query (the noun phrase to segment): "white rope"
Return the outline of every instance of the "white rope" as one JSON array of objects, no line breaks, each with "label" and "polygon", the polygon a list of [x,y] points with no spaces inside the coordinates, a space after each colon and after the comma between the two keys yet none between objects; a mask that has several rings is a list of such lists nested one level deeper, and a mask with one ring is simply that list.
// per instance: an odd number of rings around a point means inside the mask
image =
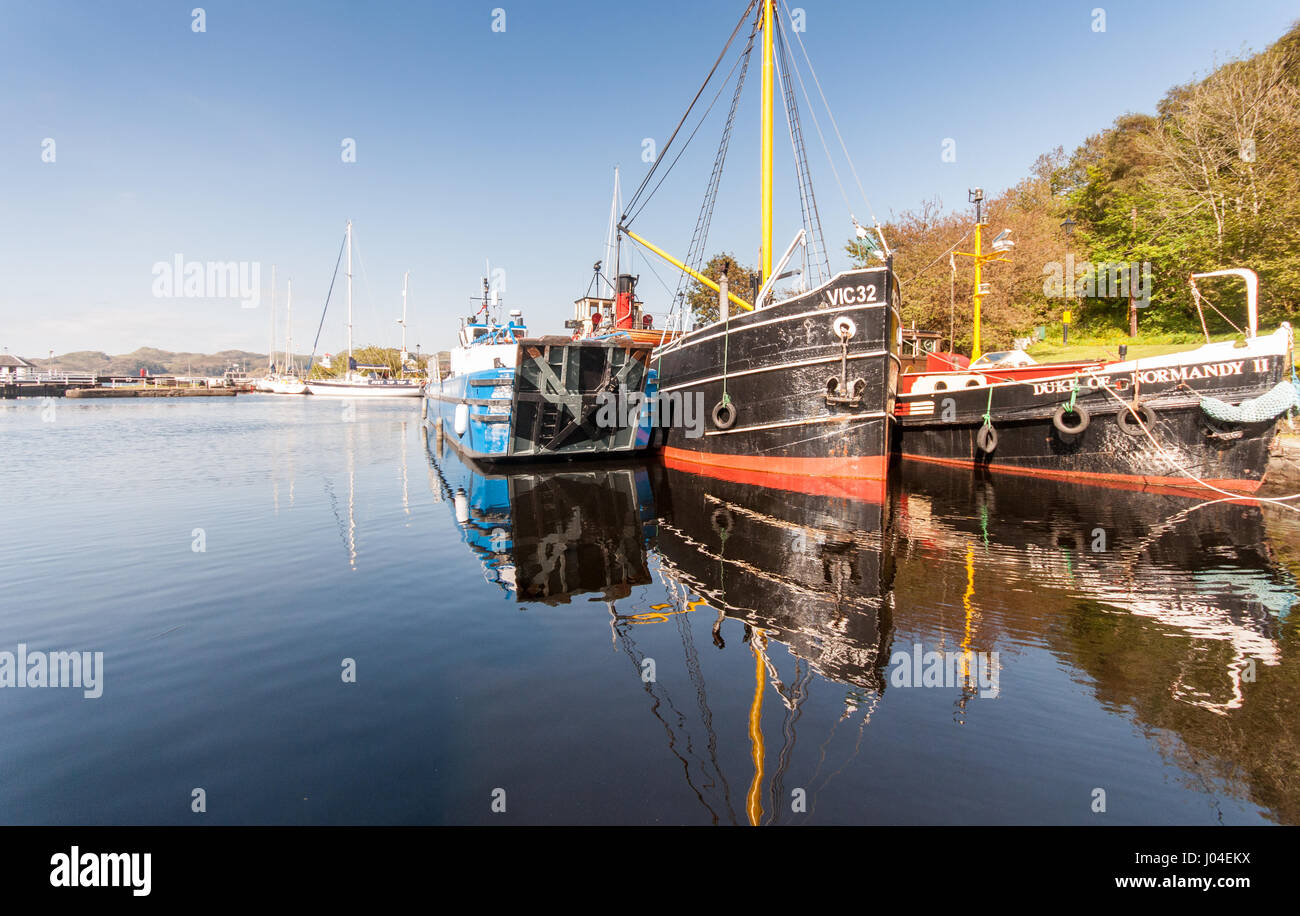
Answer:
[{"label": "white rope", "polygon": [[1141,418],[1133,409],[1129,402],[1124,401],[1107,386],[1098,386],[1128,411],[1157,450],[1174,469],[1209,490],[1223,495],[1226,498],[1210,501],[1214,503],[1228,501],[1246,499],[1262,503],[1272,503],[1294,512],[1300,513],[1300,508],[1285,504],[1288,500],[1300,499],[1300,493],[1282,497],[1258,497],[1234,493],[1214,486],[1178,464],[1155,438]]},{"label": "white rope", "polygon": [[[1119,403],[1123,408],[1129,412],[1147,437],[1171,467],[1198,484],[1213,492],[1222,494],[1223,498],[1209,501],[1201,505],[1208,505],[1223,502],[1246,500],[1261,503],[1271,503],[1292,511],[1300,513],[1300,508],[1285,504],[1290,501],[1300,499],[1300,493],[1277,497],[1260,497],[1236,493],[1213,486],[1177,463],[1167,450],[1155,439],[1148,428],[1129,403],[1121,398],[1105,385],[1098,387]],[[1027,386],[1032,382],[1011,382],[1016,385]],[[1081,376],[1076,373],[1073,377],[1076,384]]]},{"label": "white rope", "polygon": [[[795,32],[795,36],[803,53],[813,80],[818,90],[830,121],[835,132],[855,180],[875,226],[879,228],[879,222],[871,206],[852,160],[821,86],[799,33]],[[793,17],[785,0],[781,0],[781,5],[785,9],[787,17]]]},{"label": "white rope", "polygon": [[[811,117],[837,185],[851,218],[856,222],[853,212],[853,208],[840,178],[816,115],[815,109],[798,70],[791,60],[791,68],[808,105],[808,112]],[[783,20],[779,20],[783,35],[786,34]],[[787,47],[790,43],[787,35]]]}]

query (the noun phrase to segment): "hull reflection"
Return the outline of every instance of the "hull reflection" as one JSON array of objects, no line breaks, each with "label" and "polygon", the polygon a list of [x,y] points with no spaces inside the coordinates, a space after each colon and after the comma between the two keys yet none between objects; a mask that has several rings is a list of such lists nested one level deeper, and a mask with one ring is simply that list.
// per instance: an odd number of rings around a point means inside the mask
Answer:
[{"label": "hull reflection", "polygon": [[[1027,480],[983,479],[964,471],[905,465],[897,514],[899,595],[925,594],[927,602],[911,601],[899,627],[921,633],[954,631],[937,608],[954,605],[963,582],[956,557],[965,550],[975,566],[967,588],[975,612],[974,637],[977,648],[1042,645],[1059,658],[1106,711],[1134,722],[1187,788],[1248,800],[1280,823],[1300,823],[1300,733],[1291,703],[1300,674],[1296,659],[1296,576],[1275,552],[1267,529],[1272,523],[1257,504],[1191,503],[1184,497]],[[1002,689],[1009,696],[1023,689],[1014,673],[1003,676]]]},{"label": "hull reflection", "polygon": [[627,596],[633,586],[651,583],[646,558],[646,541],[653,531],[653,498],[647,469],[641,465],[564,465],[549,469],[537,466],[519,471],[486,470],[462,458],[456,450],[443,447],[432,428],[426,436],[434,496],[449,503],[464,542],[478,556],[486,579],[520,602],[565,603],[582,594],[597,593],[609,601]]},{"label": "hull reflection", "polygon": [[1243,679],[1260,667],[1280,665],[1279,629],[1296,598],[1293,581],[1269,557],[1263,515],[1259,506],[1227,502],[1189,504],[1185,498],[1049,482],[980,479],[960,470],[926,468],[923,473],[905,473],[899,513],[903,532],[914,543],[949,552],[973,543],[989,548],[976,553],[984,579],[1009,588],[1061,589],[1150,621],[1168,635],[1183,636],[1193,648],[1170,690],[1174,698],[1223,714],[1244,704]]},{"label": "hull reflection", "polygon": [[703,597],[720,615],[713,629],[717,640],[722,616],[738,620],[785,644],[827,678],[879,692],[884,688],[883,667],[888,660],[891,560],[887,527],[888,503],[824,493],[769,488],[667,468],[663,469],[665,498],[656,544],[666,578]]}]

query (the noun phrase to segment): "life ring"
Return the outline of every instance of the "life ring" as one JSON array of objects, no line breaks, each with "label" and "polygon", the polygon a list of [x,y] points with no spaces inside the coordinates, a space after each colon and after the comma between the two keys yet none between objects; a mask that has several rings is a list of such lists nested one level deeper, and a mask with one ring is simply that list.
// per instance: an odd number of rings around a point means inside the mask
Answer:
[{"label": "life ring", "polygon": [[[1053,424],[1057,431],[1065,435],[1077,435],[1086,430],[1090,422],[1090,417],[1086,409],[1079,405],[1075,405],[1071,410],[1064,404],[1060,404],[1054,412],[1052,419]],[[1070,414],[1078,418],[1077,423],[1071,425],[1064,418]]]},{"label": "life ring", "polygon": [[1117,412],[1116,420],[1122,432],[1132,437],[1137,437],[1142,435],[1153,427],[1156,417],[1155,410],[1148,405],[1139,403]]},{"label": "life ring", "polygon": [[998,434],[996,429],[991,424],[987,423],[980,428],[976,434],[975,443],[978,450],[986,454],[991,454],[996,449],[998,442]]},{"label": "life ring", "polygon": [[724,430],[731,428],[734,424],[736,420],[736,409],[729,399],[718,402],[713,409],[712,413],[712,417],[715,427],[719,429]]}]

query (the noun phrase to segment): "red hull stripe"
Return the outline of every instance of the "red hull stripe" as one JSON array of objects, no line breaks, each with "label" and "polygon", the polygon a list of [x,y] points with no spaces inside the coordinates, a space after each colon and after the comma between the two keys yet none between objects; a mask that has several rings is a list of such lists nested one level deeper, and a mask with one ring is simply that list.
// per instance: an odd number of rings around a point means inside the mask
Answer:
[{"label": "red hull stripe", "polygon": [[888,459],[883,456],[788,458],[757,456],[744,456],[699,452],[666,446],[660,450],[665,465],[669,468],[739,483],[804,493],[878,502],[883,502]]},{"label": "red hull stripe", "polygon": [[[1066,480],[1082,484],[1133,490],[1143,490],[1170,495],[1188,496],[1193,494],[1203,498],[1215,493],[1186,476],[1157,476],[1067,471],[1047,469],[1032,469],[990,464],[985,467],[992,472]],[[1219,489],[1242,495],[1252,494],[1262,485],[1262,481],[1242,479],[1205,479],[1206,483]],[[966,459],[955,459],[921,456],[904,453],[902,457],[907,460],[957,467],[974,467],[976,462]]]}]

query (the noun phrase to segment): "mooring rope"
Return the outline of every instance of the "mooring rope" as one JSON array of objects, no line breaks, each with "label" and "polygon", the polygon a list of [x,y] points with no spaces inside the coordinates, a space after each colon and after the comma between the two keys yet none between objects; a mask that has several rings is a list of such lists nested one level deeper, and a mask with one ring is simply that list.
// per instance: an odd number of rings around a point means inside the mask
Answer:
[{"label": "mooring rope", "polygon": [[[1180,473],[1209,490],[1223,495],[1223,499],[1213,500],[1206,504],[1237,500],[1250,500],[1261,503],[1271,503],[1300,514],[1300,509],[1287,503],[1300,498],[1300,493],[1274,497],[1262,497],[1232,492],[1212,485],[1180,465],[1156,439],[1131,404],[1118,396],[1109,386],[1101,385],[1097,387],[1117,401],[1124,410],[1131,414],[1145,435],[1169,465]],[[1292,366],[1292,381],[1280,383],[1269,392],[1252,401],[1262,401],[1279,390],[1282,386],[1293,387],[1288,397],[1293,399],[1276,412],[1263,419],[1272,419],[1291,409],[1300,409],[1300,377]],[[1073,385],[1066,412],[1071,412],[1077,398],[1079,376],[1076,372],[1072,379]],[[992,427],[991,408],[993,386],[989,386],[989,394],[986,410],[982,418],[984,427]],[[1202,409],[1207,400],[1232,408],[1224,402],[1205,397],[1184,385],[1182,385],[1202,400]],[[1031,382],[1013,381],[1014,385],[1029,386]],[[1208,409],[1207,414],[1214,416]],[[1244,421],[1225,421],[1230,422],[1248,422]]]},{"label": "mooring rope", "polygon": [[[1236,493],[1214,486],[1177,463],[1162,445],[1157,441],[1141,418],[1129,403],[1123,400],[1106,386],[1099,387],[1113,398],[1132,415],[1146,436],[1172,468],[1209,490],[1223,495],[1228,501],[1247,499],[1262,503],[1272,503],[1294,512],[1300,513],[1300,508],[1287,504],[1288,500],[1300,499],[1300,493],[1279,497],[1260,497]],[[1217,502],[1226,500],[1214,500]]]}]

